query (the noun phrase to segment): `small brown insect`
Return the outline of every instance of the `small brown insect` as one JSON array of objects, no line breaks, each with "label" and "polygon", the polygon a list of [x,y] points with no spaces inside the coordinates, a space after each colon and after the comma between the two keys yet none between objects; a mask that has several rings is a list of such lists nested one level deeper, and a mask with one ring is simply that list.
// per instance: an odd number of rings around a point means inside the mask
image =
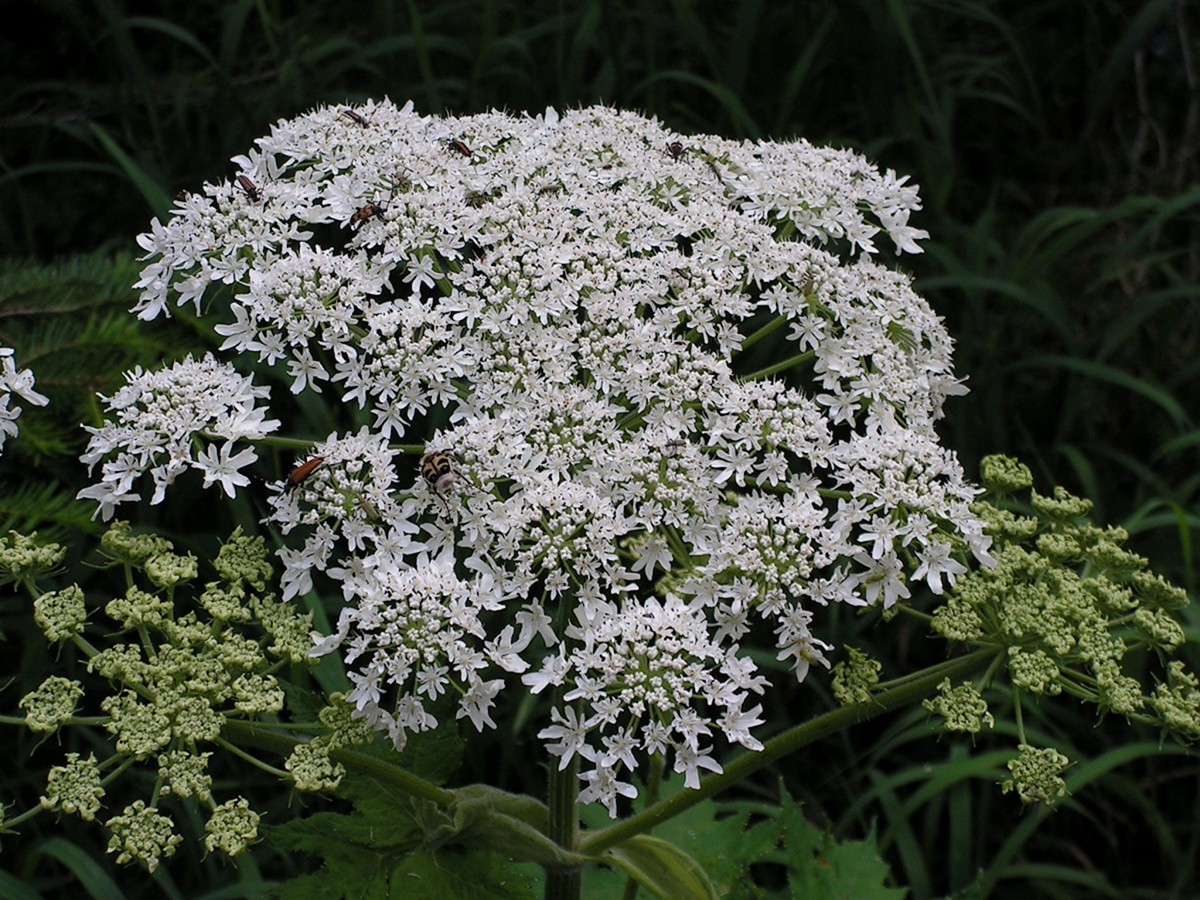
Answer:
[{"label": "small brown insect", "polygon": [[462,140],[456,139],[447,140],[448,147],[462,156],[469,157],[472,155],[472,150]]},{"label": "small brown insect", "polygon": [[349,109],[341,110],[341,115],[342,115],[350,119],[357,124],[363,127],[368,127],[369,123],[368,120],[358,113]]},{"label": "small brown insect", "polygon": [[324,457],[320,456],[314,456],[303,463],[297,466],[288,474],[284,488],[285,492],[289,492],[299,487],[303,482],[309,478],[312,474],[324,461]]},{"label": "small brown insect", "polygon": [[687,441],[677,438],[667,441],[664,445],[663,449],[665,455],[672,457],[678,456],[684,450],[687,445]]},{"label": "small brown insect", "polygon": [[453,452],[448,450],[427,451],[420,459],[419,468],[421,474],[428,484],[432,486],[439,493],[445,491],[453,485],[456,479]]},{"label": "small brown insect", "polygon": [[372,201],[357,209],[351,218],[350,224],[355,225],[373,217],[378,217],[382,219],[386,210],[386,206]]},{"label": "small brown insect", "polygon": [[242,189],[250,200],[256,202],[261,199],[261,193],[257,186],[246,175],[238,174],[236,178],[238,186]]},{"label": "small brown insect", "polygon": [[678,161],[684,155],[685,149],[682,143],[678,141],[672,141],[667,146],[667,150],[673,160]]}]

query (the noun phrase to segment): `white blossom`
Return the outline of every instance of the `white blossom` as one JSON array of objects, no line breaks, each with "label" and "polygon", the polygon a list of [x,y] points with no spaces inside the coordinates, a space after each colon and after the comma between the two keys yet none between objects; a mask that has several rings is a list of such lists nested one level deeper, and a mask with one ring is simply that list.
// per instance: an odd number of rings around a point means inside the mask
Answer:
[{"label": "white blossom", "polygon": [[[270,368],[290,390],[358,408],[359,431],[331,434],[295,462],[321,460],[272,496],[270,520],[284,535],[284,597],[310,592],[317,572],[339,584],[344,604],[335,634],[316,636],[314,654],[340,652],[351,680],[356,715],[390,734],[395,745],[437,724],[432,699],[456,697],[456,716],[488,729],[504,688],[517,683],[554,704],[540,738],[561,767],[579,756],[585,796],[609,807],[634,791],[620,776],[650,754],[669,753],[689,786],[716,770],[716,740],[755,749],[765,686],[746,645],[756,634],[774,634],[774,651],[798,679],[828,662],[818,614],[832,604],[893,606],[921,579],[936,593],[961,573],[964,552],[987,564],[989,540],[967,506],[977,493],[934,431],[945,399],[966,389],[952,371],[950,335],[902,272],[872,259],[885,235],[899,252],[919,252],[918,190],[850,152],[791,142],[739,142],[706,135],[680,136],[639,115],[598,107],[530,116],[431,117],[383,100],[356,109],[366,126],[330,107],[280,122],[234,165],[256,186],[255,196],[229,182],[204,186],[138,240],[146,254],[137,313],[149,319],[201,301],[209,285],[229,286],[221,349]],[[232,448],[271,432],[263,390],[209,358],[156,373],[135,372],[109,403],[112,422],[95,430],[84,461],[101,465],[101,483],[85,490],[106,518],[150,471],[158,499],[178,474],[194,467],[232,493],[247,458]],[[425,455],[390,443],[422,440]]]},{"label": "white blossom", "polygon": [[[182,471],[192,468],[203,473],[205,487],[218,483],[231,498],[235,488],[249,483],[249,479],[238,471],[256,460],[256,454],[248,447],[231,456],[236,441],[261,439],[278,427],[279,421],[265,419],[265,408],[256,404],[268,396],[267,388],[254,386],[251,379],[209,355],[198,361],[190,357],[165,369],[151,373],[138,368],[126,374],[126,385],[110,397],[103,397],[113,418],[100,427],[84,426],[93,435],[81,459],[92,468],[102,461],[100,482],[79,492],[78,498],[99,500],[97,514],[108,521],[118,503],[141,499],[129,489],[142,474],[149,473],[157,487],[151,503],[161,503],[167,488]],[[224,440],[219,450],[214,444],[218,438]]]},{"label": "white blossom", "polygon": [[16,437],[18,430],[16,422],[23,409],[18,406],[10,406],[13,394],[36,406],[45,406],[49,402],[48,398],[34,390],[35,379],[31,369],[17,370],[15,362],[15,351],[11,348],[0,346],[0,454],[8,437]]}]

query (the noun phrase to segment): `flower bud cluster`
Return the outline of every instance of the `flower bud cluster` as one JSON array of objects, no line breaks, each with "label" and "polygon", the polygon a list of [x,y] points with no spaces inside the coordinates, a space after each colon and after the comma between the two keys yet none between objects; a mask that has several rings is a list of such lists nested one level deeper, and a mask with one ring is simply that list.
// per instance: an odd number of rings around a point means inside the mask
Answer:
[{"label": "flower bud cluster", "polygon": [[[1021,692],[1050,696],[1066,694],[1096,705],[1102,713],[1117,713],[1133,721],[1152,723],[1187,741],[1200,740],[1200,697],[1195,676],[1170,655],[1184,643],[1184,631],[1175,614],[1188,604],[1186,593],[1148,570],[1146,560],[1121,546],[1129,537],[1121,528],[1099,528],[1085,520],[1091,504],[1058,487],[1050,497],[1032,493],[1025,513],[979,501],[974,508],[995,540],[991,549],[996,565],[975,570],[959,578],[933,617],[933,629],[951,641],[1002,649],[1009,682]],[[1067,762],[1050,752],[1023,746],[1010,783],[1022,797],[1051,802],[1065,792],[1057,773]],[[1029,470],[1003,457],[989,457],[983,464],[984,482],[1001,503],[1003,495],[1031,488]],[[947,720],[946,728],[962,730],[965,697],[954,698],[947,685],[940,698],[925,705]],[[1168,663],[1156,684],[1144,685],[1134,674],[1145,667],[1145,648]]]},{"label": "flower bud cluster", "polygon": [[[218,805],[207,765],[213,752],[199,749],[218,740],[227,721],[280,713],[285,694],[273,673],[282,666],[309,661],[311,618],[267,592],[272,572],[262,537],[248,538],[238,529],[223,546],[214,565],[220,580],[197,586],[200,564],[192,555],[181,555],[162,537],[134,534],[127,523],[115,522],[101,541],[102,555],[127,569],[128,588],[103,606],[108,623],[88,622],[89,603],[78,586],[38,595],[33,616],[51,642],[73,644],[88,657],[87,671],[99,679],[88,683],[52,675],[18,702],[30,729],[48,733],[73,724],[100,724],[111,736],[114,753],[104,760],[69,752],[64,764],[51,768],[41,806],[94,820],[116,774],[139,762],[156,766],[152,802],[137,801],[105,822],[112,835],[109,848],[121,862],[140,861],[153,870],[181,840],[169,815],[157,805],[161,794],[194,799],[209,809],[206,846],[236,855],[254,839],[258,817],[241,797]],[[34,553],[15,535],[6,541],[6,555]],[[92,714],[84,721],[80,713],[90,705]],[[52,562],[58,553],[42,553]],[[8,561],[27,569],[33,564]]]},{"label": "flower bud cluster", "polygon": [[[38,542],[36,532],[26,536],[13,531],[0,538],[0,586],[11,584],[24,585],[33,585],[41,578],[47,577],[56,571],[66,557],[66,548],[57,544]],[[48,601],[48,606],[56,605],[54,601]],[[68,612],[68,619],[73,615]]]}]

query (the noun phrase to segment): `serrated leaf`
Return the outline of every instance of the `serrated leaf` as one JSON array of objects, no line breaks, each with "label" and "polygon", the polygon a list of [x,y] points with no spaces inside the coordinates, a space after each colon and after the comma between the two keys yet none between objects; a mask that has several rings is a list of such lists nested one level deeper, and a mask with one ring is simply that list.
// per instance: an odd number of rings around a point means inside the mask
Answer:
[{"label": "serrated leaf", "polygon": [[[705,871],[720,896],[729,900],[762,896],[748,874],[750,865],[761,861],[778,849],[780,828],[776,820],[777,806],[754,802],[720,803],[706,799],[654,828],[654,834],[672,843],[693,857]],[[667,798],[684,789],[682,777],[663,780],[660,797]],[[602,873],[594,877],[590,872],[587,878],[599,881],[610,880]],[[757,823],[748,827],[752,817]]]},{"label": "serrated leaf", "polygon": [[536,879],[531,870],[522,871],[495,854],[471,851],[464,852],[423,850],[409,856],[392,872],[390,886],[394,892],[391,896],[408,900],[527,900],[534,897]]},{"label": "serrated leaf", "polygon": [[663,900],[718,900],[718,895],[704,870],[694,859],[672,843],[652,835],[641,834],[609,850],[604,857],[618,865],[640,885]]},{"label": "serrated leaf", "polygon": [[[419,815],[437,814],[395,788],[368,778],[348,775],[337,792],[352,801],[356,811],[350,814],[318,813],[304,819],[264,829],[267,839],[282,849],[305,852],[321,857],[325,863],[319,872],[286,882],[282,895],[287,900],[313,900],[343,896],[357,900],[396,898],[514,898],[531,898],[535,879],[529,867],[516,866],[494,853],[466,849],[449,843],[455,831],[453,810],[439,810],[450,826],[446,847],[430,847]],[[528,806],[510,794],[500,798],[506,807],[524,815]],[[505,816],[514,826],[531,827],[516,818]],[[476,805],[486,802],[476,798]]]},{"label": "serrated leaf", "polygon": [[389,873],[377,855],[360,852],[353,858],[330,858],[319,872],[290,880],[280,885],[280,900],[327,900],[333,896],[347,900],[389,900]]},{"label": "serrated leaf", "polygon": [[902,900],[908,892],[904,889],[887,887],[885,883],[890,873],[889,867],[882,859],[877,848],[873,826],[866,840],[840,842],[807,821],[798,805],[785,795],[779,814],[785,858],[788,866],[789,886],[794,896],[817,898],[824,900]]},{"label": "serrated leaf", "polygon": [[399,764],[421,778],[436,784],[443,784],[461,766],[464,744],[456,729],[448,723],[434,730],[411,735],[399,758]]},{"label": "serrated leaf", "polygon": [[390,818],[323,812],[274,826],[264,827],[264,834],[276,845],[284,849],[297,850],[325,857],[339,845],[371,852],[405,851],[417,847],[422,841],[421,830],[410,816],[401,811],[394,811]]}]

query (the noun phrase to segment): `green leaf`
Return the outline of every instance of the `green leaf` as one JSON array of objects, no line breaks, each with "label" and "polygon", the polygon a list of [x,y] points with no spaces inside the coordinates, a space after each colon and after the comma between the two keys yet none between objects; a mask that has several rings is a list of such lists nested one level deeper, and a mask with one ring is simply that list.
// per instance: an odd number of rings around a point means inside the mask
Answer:
[{"label": "green leaf", "polygon": [[[655,828],[655,834],[694,859],[710,879],[717,896],[730,900],[757,900],[765,894],[751,867],[771,863],[786,869],[793,896],[817,900],[839,900],[862,897],[871,900],[894,900],[905,895],[904,890],[884,886],[890,871],[880,859],[874,830],[862,841],[840,842],[805,819],[801,807],[784,793],[781,805],[747,801],[725,802],[704,801]],[[611,875],[588,872],[589,886],[601,883],[615,890],[615,881]],[[681,785],[679,778],[664,782],[663,796],[671,796]]]},{"label": "green leaf", "polygon": [[901,900],[908,892],[901,888],[892,888],[885,885],[890,873],[889,867],[880,857],[873,825],[865,840],[840,842],[807,821],[798,805],[785,795],[778,819],[781,831],[784,854],[788,867],[789,883],[793,896],[815,898],[854,898],[858,900]]},{"label": "green leaf", "polygon": [[294,879],[283,884],[279,896],[285,900],[325,900],[330,897],[354,898],[358,900],[389,900],[388,872],[383,868],[385,860],[376,854],[339,844],[329,847],[324,866],[319,872]]},{"label": "green leaf", "polygon": [[531,867],[521,871],[495,854],[472,851],[463,853],[422,850],[409,856],[390,875],[391,897],[409,900],[513,900],[535,897],[535,877]]},{"label": "green leaf", "polygon": [[[703,867],[720,895],[725,898],[738,898],[756,896],[748,891],[751,880],[748,876],[749,866],[764,859],[775,850],[779,839],[779,830],[774,817],[777,811],[774,807],[761,804],[739,804],[735,810],[732,805],[704,801],[656,828],[656,833],[689,853]],[[751,828],[746,825],[753,814],[756,818],[769,817]],[[682,780],[674,779],[681,786]]]},{"label": "green leaf", "polygon": [[652,835],[641,834],[609,850],[605,858],[617,864],[631,877],[657,897],[667,900],[687,900],[694,897],[703,900],[717,900],[718,895],[704,870],[694,859],[672,843]]},{"label": "green leaf", "polygon": [[26,881],[18,878],[6,871],[0,870],[0,896],[6,897],[12,900],[43,900],[43,895],[27,885]]},{"label": "green leaf", "polygon": [[414,802],[409,795],[372,779],[347,775],[337,793],[353,802],[356,811],[350,814],[321,813],[263,830],[268,840],[282,849],[306,852],[323,858],[322,870],[285,883],[281,896],[288,900],[306,900],[333,896],[355,898],[515,898],[532,897],[537,869],[512,863],[498,854],[462,846],[481,835],[489,839],[481,842],[494,846],[500,839],[482,827],[483,811],[498,803],[506,810],[490,828],[511,826],[519,839],[532,829],[521,818],[537,817],[536,802],[500,791],[468,792],[462,808],[441,809],[432,804]]}]

